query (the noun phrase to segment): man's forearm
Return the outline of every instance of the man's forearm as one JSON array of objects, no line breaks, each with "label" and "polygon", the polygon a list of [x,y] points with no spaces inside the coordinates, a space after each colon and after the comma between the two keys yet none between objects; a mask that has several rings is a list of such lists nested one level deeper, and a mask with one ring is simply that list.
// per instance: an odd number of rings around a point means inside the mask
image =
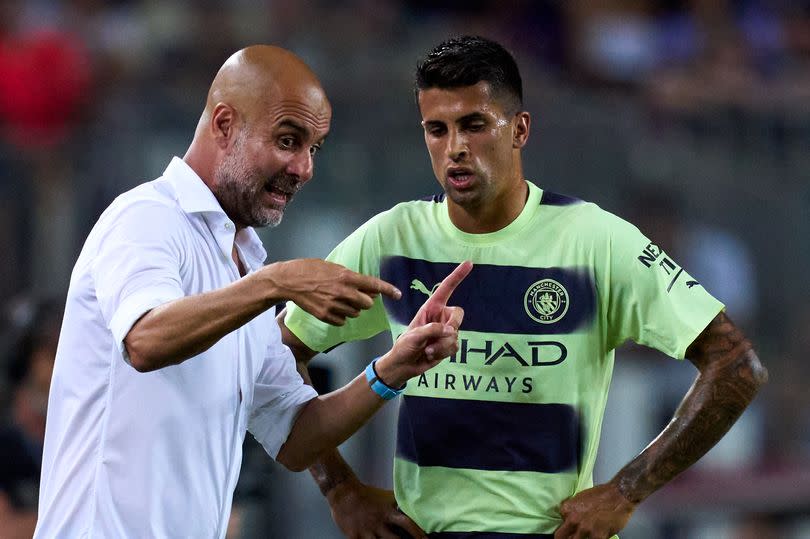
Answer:
[{"label": "man's forearm", "polygon": [[[329,493],[337,486],[357,479],[352,469],[342,456],[337,448],[329,450],[325,451],[308,469],[322,494],[328,497]],[[312,385],[307,366],[308,361],[297,361],[298,370],[307,385]],[[293,349],[297,356],[302,355]],[[308,354],[310,357],[315,354]],[[283,321],[283,313],[281,317]]]},{"label": "man's forearm", "polygon": [[184,297],[154,308],[137,321],[124,340],[132,364],[138,371],[147,372],[180,363],[208,349],[225,335],[243,325],[282,299],[274,296],[272,289],[262,282],[258,273],[247,277],[220,289],[197,295]]},{"label": "man's forearm", "polygon": [[629,501],[638,503],[694,463],[716,444],[731,427],[753,399],[759,389],[767,380],[767,372],[741,333],[721,314],[695,344],[695,363],[701,371],[695,382],[683,400],[670,423],[651,444],[616,475],[612,481]]},{"label": "man's forearm", "polygon": [[376,278],[360,275],[336,264],[317,259],[299,259],[270,264],[229,285],[217,290],[179,299],[153,309],[136,322],[124,340],[134,368],[144,372],[179,363],[206,350],[225,335],[249,321],[263,311],[285,300],[292,300],[320,320],[335,324],[342,324],[347,316],[356,316],[359,311],[373,305],[373,299],[379,292],[397,298],[401,293],[390,284]]},{"label": "man's forearm", "polygon": [[[356,476],[350,466],[341,455],[338,448],[325,451],[308,469],[321,492],[326,498],[338,485],[347,483],[356,480]],[[311,386],[312,383],[308,368],[309,361],[315,356],[316,352],[307,347],[300,339],[287,328],[285,320],[287,310],[283,310],[276,318],[281,331],[283,340],[290,348],[296,358],[297,369],[305,383]]]},{"label": "man's forearm", "polygon": [[310,466],[326,451],[335,448],[347,439],[372,417],[386,402],[369,387],[364,375],[361,374],[348,384],[337,390],[315,398],[306,405],[297,418],[291,432],[276,459],[291,470],[300,471]]},{"label": "man's forearm", "polygon": [[355,473],[349,465],[343,458],[338,450],[333,450],[324,452],[309,469],[311,474],[322,494],[327,497],[337,486],[348,484],[357,480]]}]

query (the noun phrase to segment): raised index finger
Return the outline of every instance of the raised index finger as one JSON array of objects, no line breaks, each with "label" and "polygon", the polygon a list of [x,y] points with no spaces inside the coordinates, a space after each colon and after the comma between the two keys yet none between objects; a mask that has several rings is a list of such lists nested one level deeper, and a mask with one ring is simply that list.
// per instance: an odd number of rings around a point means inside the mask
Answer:
[{"label": "raised index finger", "polygon": [[451,272],[441,283],[434,293],[430,296],[430,301],[439,303],[445,306],[451,295],[456,288],[472,270],[473,265],[471,261],[464,261]]}]

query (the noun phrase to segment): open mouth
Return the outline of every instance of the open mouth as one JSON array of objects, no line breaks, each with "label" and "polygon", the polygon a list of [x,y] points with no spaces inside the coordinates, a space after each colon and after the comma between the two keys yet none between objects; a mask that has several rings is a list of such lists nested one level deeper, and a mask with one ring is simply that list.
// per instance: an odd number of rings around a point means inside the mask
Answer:
[{"label": "open mouth", "polygon": [[292,198],[294,194],[294,191],[281,188],[272,181],[268,181],[263,188],[273,202],[279,205],[286,205]]},{"label": "open mouth", "polygon": [[472,183],[475,177],[474,173],[470,169],[464,168],[452,168],[447,170],[447,179],[450,185],[457,189],[463,189],[469,187]]}]

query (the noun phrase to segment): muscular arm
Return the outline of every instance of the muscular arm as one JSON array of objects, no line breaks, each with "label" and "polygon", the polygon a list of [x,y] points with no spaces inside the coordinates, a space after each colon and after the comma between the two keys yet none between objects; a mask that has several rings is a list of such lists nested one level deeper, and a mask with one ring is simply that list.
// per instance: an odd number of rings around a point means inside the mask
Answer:
[{"label": "muscular arm", "polygon": [[668,425],[646,449],[621,470],[611,481],[628,501],[637,504],[695,462],[717,443],[739,417],[768,378],[767,370],[761,364],[750,343],[725,314],[720,312],[686,351],[686,357],[699,369],[699,374]]},{"label": "muscular arm", "polygon": [[699,370],[698,376],[676,411],[672,420],[652,443],[616,474],[610,482],[583,491],[562,503],[560,507],[563,523],[554,535],[555,539],[611,537],[626,525],[637,505],[655,491],[694,463],[719,441],[742,413],[768,378],[767,370],[762,366],[750,343],[724,313],[719,313],[687,350],[685,355]]}]

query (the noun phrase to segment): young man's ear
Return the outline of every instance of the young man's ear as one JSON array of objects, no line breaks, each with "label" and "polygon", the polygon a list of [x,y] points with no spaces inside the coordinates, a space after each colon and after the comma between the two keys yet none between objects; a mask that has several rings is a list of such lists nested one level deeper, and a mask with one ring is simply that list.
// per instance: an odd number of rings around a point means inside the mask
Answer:
[{"label": "young man's ear", "polygon": [[523,111],[516,114],[516,121],[513,136],[513,148],[518,149],[522,148],[527,142],[529,135],[531,119],[529,112]]}]

